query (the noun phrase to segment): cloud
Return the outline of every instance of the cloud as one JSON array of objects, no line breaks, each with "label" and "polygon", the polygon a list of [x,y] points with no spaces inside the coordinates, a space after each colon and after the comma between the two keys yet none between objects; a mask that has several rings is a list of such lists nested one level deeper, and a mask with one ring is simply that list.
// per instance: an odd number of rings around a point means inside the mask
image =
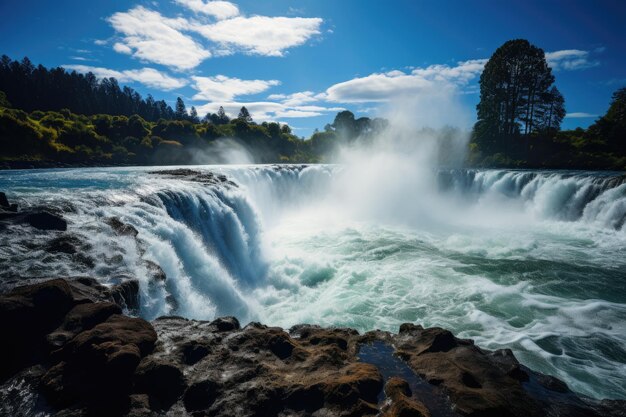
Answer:
[{"label": "cloud", "polygon": [[206,2],[202,0],[175,0],[175,2],[188,8],[195,12],[212,16],[220,20],[234,17],[239,15],[239,10],[236,4],[226,1],[208,1]]},{"label": "cloud", "polygon": [[105,78],[114,77],[120,82],[138,82],[150,87],[166,91],[168,91],[183,87],[187,84],[186,80],[169,76],[152,68],[144,68],[136,70],[127,70],[119,71],[106,68],[81,65],[63,65],[64,68],[82,73],[92,72],[97,78]]},{"label": "cloud", "polygon": [[200,64],[203,60],[211,56],[210,52],[192,38],[181,31],[189,28],[189,22],[181,17],[173,19],[164,17],[160,13],[138,6],[126,12],[118,12],[111,16],[108,20],[115,30],[122,35],[121,40],[115,44],[114,49],[118,52],[129,54],[139,59],[171,67],[181,71],[193,68]]},{"label": "cloud", "polygon": [[385,102],[395,97],[403,97],[427,92],[440,91],[448,91],[467,84],[481,73],[487,60],[483,59],[458,62],[456,66],[440,65],[433,65],[423,68],[416,68],[409,72],[395,70],[383,73],[377,73],[333,85],[326,90],[325,99],[331,102],[352,103]]},{"label": "cloud", "polygon": [[202,105],[196,106],[198,113],[202,115],[209,113],[215,113],[221,105],[230,117],[236,117],[242,106],[246,107],[255,121],[259,122],[268,121],[275,121],[286,118],[305,118],[321,116],[329,112],[334,112],[344,110],[344,108],[340,107],[306,106],[288,106],[281,103],[268,101],[250,102],[241,102],[225,101],[223,102],[213,102]]},{"label": "cloud", "polygon": [[228,101],[232,100],[238,96],[256,94],[263,92],[273,86],[279,85],[281,81],[275,80],[243,80],[236,78],[232,78],[223,75],[219,75],[212,77],[192,76],[195,83],[193,86],[199,92],[193,96],[193,100]]},{"label": "cloud", "polygon": [[590,52],[588,51],[574,49],[562,50],[544,53],[548,63],[555,71],[564,70],[579,70],[594,67],[599,65],[599,61],[591,60],[589,56]]},{"label": "cloud", "polygon": [[[107,19],[117,33],[113,38],[113,48],[116,52],[133,56],[138,59],[163,65],[182,71],[197,67],[202,61],[213,56],[223,56],[239,53],[268,56],[283,56],[289,48],[300,46],[316,35],[320,34],[321,18],[247,16],[240,15],[238,7],[233,3],[226,1],[187,0],[174,0],[178,4],[196,13],[196,18],[189,18],[182,15],[175,18],[166,17],[141,5],[124,12],[117,12]],[[95,41],[101,46],[109,41]]]},{"label": "cloud", "polygon": [[323,21],[321,18],[301,18],[256,16],[248,17],[239,16],[231,19],[224,20],[208,25],[195,25],[194,29],[207,39],[218,44],[224,49],[229,51],[268,56],[283,56],[286,49],[304,44],[308,40],[315,35],[320,34],[320,27]]},{"label": "cloud", "polygon": [[290,94],[273,94],[267,97],[270,100],[275,100],[279,101],[284,104],[291,106],[299,106],[304,104],[318,101],[325,97],[322,95],[317,95],[311,91],[304,91]]},{"label": "cloud", "polygon": [[566,118],[593,118],[598,117],[598,115],[584,112],[574,112],[570,113],[567,113],[565,117]]}]

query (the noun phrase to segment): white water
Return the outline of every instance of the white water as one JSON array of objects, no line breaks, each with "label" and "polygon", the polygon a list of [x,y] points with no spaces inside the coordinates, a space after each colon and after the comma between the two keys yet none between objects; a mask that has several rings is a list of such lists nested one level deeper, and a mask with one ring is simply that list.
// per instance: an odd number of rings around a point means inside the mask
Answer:
[{"label": "white water", "polygon": [[[287,327],[300,322],[351,326],[363,331],[378,328],[395,331],[403,321],[446,327],[486,348],[510,347],[526,366],[563,378],[574,390],[596,397],[626,398],[626,227],[626,182],[616,173],[560,173],[517,171],[423,171],[417,178],[412,165],[398,160],[390,174],[370,168],[387,164],[383,153],[369,166],[343,166],[273,167],[269,166],[203,167],[229,175],[239,186],[215,186],[154,175],[141,168],[124,168],[0,172],[0,189],[23,205],[47,205],[64,209],[70,232],[90,244],[81,249],[96,261],[94,266],[78,262],[76,256],[46,253],[41,247],[57,232],[36,235],[21,226],[5,230],[0,238],[0,276],[4,278],[88,274],[110,283],[133,276],[141,280],[141,315],[150,319],[168,313],[206,320],[220,315],[235,315],[244,323],[251,320]],[[129,237],[118,237],[101,219],[114,215],[139,230],[139,243]],[[168,276],[164,285],[151,281],[143,259],[158,263]]]}]

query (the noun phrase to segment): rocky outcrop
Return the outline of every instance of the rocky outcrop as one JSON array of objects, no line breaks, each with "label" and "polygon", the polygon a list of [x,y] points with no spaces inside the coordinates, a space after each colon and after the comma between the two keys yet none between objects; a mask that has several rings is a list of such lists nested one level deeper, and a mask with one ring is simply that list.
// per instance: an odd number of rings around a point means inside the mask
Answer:
[{"label": "rocky outcrop", "polygon": [[0,226],[5,226],[8,224],[25,224],[40,230],[56,230],[63,231],[67,230],[67,222],[60,215],[52,213],[47,208],[35,208],[19,211],[17,204],[10,204],[5,194],[0,192]]},{"label": "rocky outcrop", "polygon": [[180,169],[161,170],[148,172],[151,174],[180,179],[212,185],[218,184],[231,186],[232,187],[239,187],[236,183],[228,179],[228,177],[222,174],[217,174],[210,171],[203,171],[184,168],[178,168]]},{"label": "rocky outcrop", "polygon": [[[36,410],[60,415],[153,416],[161,415],[218,416],[458,416],[620,416],[626,402],[616,400],[599,402],[577,396],[560,380],[536,373],[519,364],[509,350],[487,351],[440,328],[425,328],[411,324],[402,325],[398,334],[378,331],[361,334],[351,329],[299,325],[288,330],[251,323],[242,328],[235,317],[225,317],[210,321],[189,320],[179,317],[163,317],[151,322],[124,315],[111,290],[88,278],[70,280],[51,280],[17,288],[0,297],[0,322],[3,339],[1,357],[0,411],[7,414],[28,414]],[[20,397],[8,387],[17,387],[29,395]]]}]

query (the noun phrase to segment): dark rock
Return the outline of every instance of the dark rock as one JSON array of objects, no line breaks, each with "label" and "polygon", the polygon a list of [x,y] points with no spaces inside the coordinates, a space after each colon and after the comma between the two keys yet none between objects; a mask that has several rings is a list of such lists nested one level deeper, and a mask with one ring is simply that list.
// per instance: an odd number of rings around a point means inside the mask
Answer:
[{"label": "dark rock", "polygon": [[239,330],[240,326],[239,321],[234,317],[230,316],[228,317],[224,317],[218,318],[210,323],[211,325],[216,327],[218,331],[222,332],[235,330]]},{"label": "dark rock", "polygon": [[570,391],[567,385],[562,381],[553,376],[548,375],[538,374],[537,377],[537,381],[540,385],[549,390],[560,393],[567,393]]},{"label": "dark rock", "polygon": [[5,193],[4,192],[0,192],[0,207],[5,209],[9,207],[10,205]]},{"label": "dark rock", "polygon": [[25,216],[25,222],[38,229],[43,230],[58,230],[63,231],[67,230],[67,222],[61,217],[55,214],[50,213],[46,211],[42,211],[40,212],[36,212],[30,213]]},{"label": "dark rock", "polygon": [[183,344],[181,349],[183,357],[183,361],[188,365],[192,365],[198,362],[208,355],[210,351],[209,347],[197,341],[190,341],[187,343]]},{"label": "dark rock", "polygon": [[131,225],[126,224],[121,221],[116,217],[105,218],[104,222],[108,225],[114,230],[117,235],[126,236],[136,237],[138,235],[138,231]]},{"label": "dark rock", "polygon": [[204,380],[206,381],[196,382],[190,386],[185,393],[184,398],[184,406],[187,411],[199,411],[209,409],[219,395],[219,386],[216,382],[209,380]]},{"label": "dark rock", "polygon": [[146,393],[158,404],[160,409],[169,409],[174,402],[182,395],[186,388],[186,383],[182,371],[169,361],[148,356],[142,360],[135,373],[135,392]]},{"label": "dark rock", "polygon": [[0,380],[4,379],[27,364],[43,359],[47,354],[46,334],[58,326],[67,312],[73,307],[74,301],[70,287],[66,281],[60,279],[56,279],[28,286],[14,288],[9,294],[0,296],[0,332],[3,341],[0,345]]},{"label": "dark rock", "polygon": [[86,330],[88,330],[105,321],[111,316],[115,314],[121,314],[122,311],[119,305],[108,302],[92,303],[79,304],[67,313],[61,326],[47,336],[47,340],[53,349],[58,349],[64,345],[78,334]]},{"label": "dark rock", "polygon": [[77,247],[80,243],[79,239],[75,236],[69,235],[64,235],[53,239],[46,244],[45,250],[50,253],[58,253],[75,254],[77,251],[76,245]]},{"label": "dark rock", "polygon": [[130,279],[113,286],[110,291],[113,298],[117,304],[130,311],[135,311],[139,310],[139,281],[136,279]]},{"label": "dark rock", "polygon": [[392,377],[387,382],[384,389],[386,397],[391,401],[383,406],[383,417],[430,417],[430,413],[424,404],[410,397],[412,394],[407,381],[398,377]]},{"label": "dark rock", "polygon": [[48,400],[56,406],[63,408],[79,403],[102,414],[118,414],[128,407],[132,376],[141,359],[153,350],[157,336],[151,325],[143,319],[133,318],[115,314],[91,329],[80,333],[60,349],[55,357],[61,361],[49,369],[42,379],[42,388]]},{"label": "dark rock", "polygon": [[144,260],[144,264],[148,272],[151,281],[156,282],[166,282],[167,277],[161,266],[149,260]]}]

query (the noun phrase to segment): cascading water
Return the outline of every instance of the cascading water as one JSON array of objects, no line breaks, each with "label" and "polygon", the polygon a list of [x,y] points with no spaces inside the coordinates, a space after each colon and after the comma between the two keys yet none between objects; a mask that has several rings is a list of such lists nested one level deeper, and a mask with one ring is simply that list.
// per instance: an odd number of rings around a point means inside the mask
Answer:
[{"label": "cascading water", "polygon": [[[395,331],[403,321],[445,327],[488,348],[511,347],[524,364],[566,380],[574,390],[596,397],[626,397],[622,376],[626,373],[626,193],[626,178],[618,173],[549,172],[492,170],[435,170],[410,186],[384,173],[352,171],[346,166],[317,165],[313,166],[243,166],[199,167],[194,169],[222,173],[235,183],[211,183],[152,173],[146,168],[118,168],[0,172],[0,189],[22,206],[39,205],[62,211],[69,224],[68,234],[75,237],[76,253],[52,252],[46,249],[50,241],[64,234],[57,232],[36,233],[22,225],[5,228],[0,235],[0,278],[5,282],[23,277],[91,275],[108,284],[133,277],[141,281],[141,316],[151,319],[167,313],[208,320],[219,315],[236,315],[243,323],[252,320],[287,327],[302,321],[324,325],[348,325],[363,331],[378,328]],[[118,236],[104,220],[113,216],[138,229],[138,237]],[[148,261],[158,264],[168,278],[163,282],[154,280]]]}]

